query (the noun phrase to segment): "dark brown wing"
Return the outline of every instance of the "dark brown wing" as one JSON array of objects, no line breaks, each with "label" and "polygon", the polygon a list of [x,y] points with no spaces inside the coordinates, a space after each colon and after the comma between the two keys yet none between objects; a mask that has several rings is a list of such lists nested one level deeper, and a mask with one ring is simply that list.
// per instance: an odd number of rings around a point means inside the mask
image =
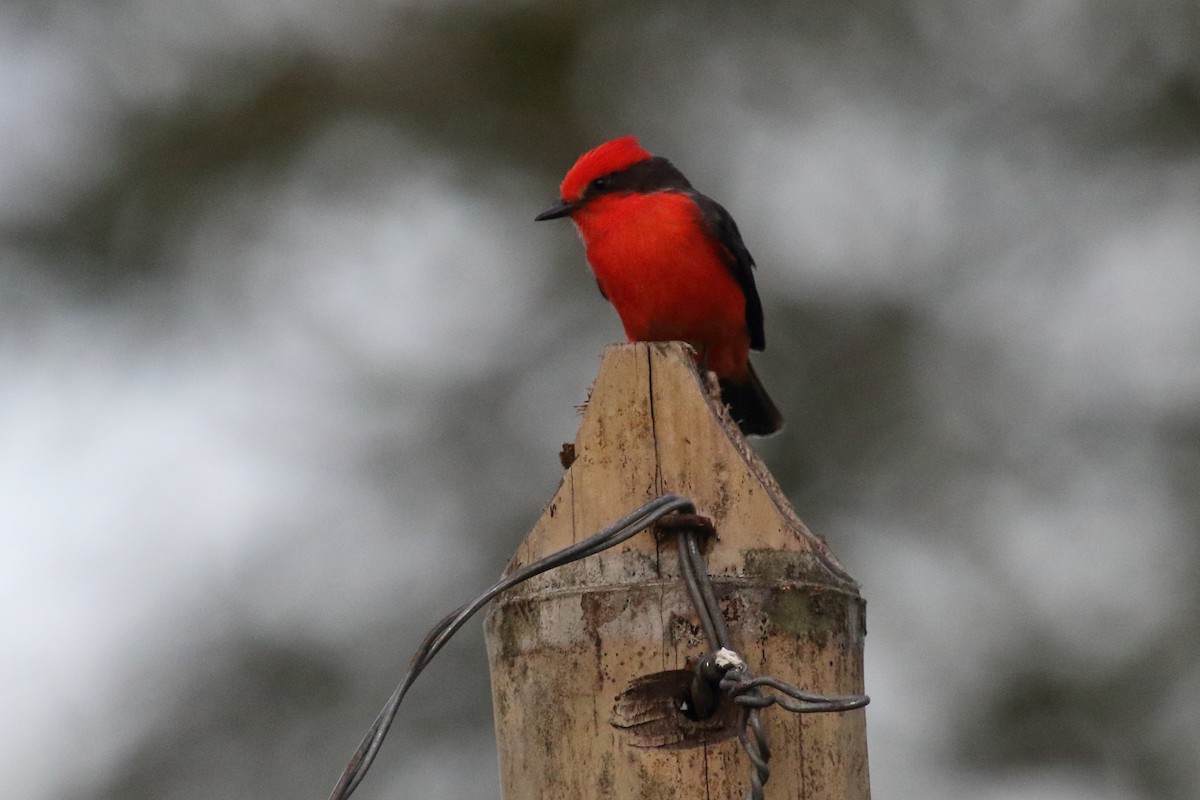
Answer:
[{"label": "dark brown wing", "polygon": [[743,290],[746,304],[745,311],[746,323],[750,338],[750,348],[759,351],[765,350],[764,322],[761,302],[757,292],[752,271],[756,264],[744,243],[737,226],[731,215],[719,203],[704,195],[694,191],[689,193],[701,212],[703,221],[711,235],[717,239],[725,250],[727,266]]}]

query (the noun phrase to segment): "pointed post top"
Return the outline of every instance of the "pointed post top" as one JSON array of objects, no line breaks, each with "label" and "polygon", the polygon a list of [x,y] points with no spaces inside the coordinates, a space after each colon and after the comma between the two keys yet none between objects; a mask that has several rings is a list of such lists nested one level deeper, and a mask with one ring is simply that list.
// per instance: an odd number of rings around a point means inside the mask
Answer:
[{"label": "pointed post top", "polygon": [[[825,542],[806,528],[757,454],[751,448],[722,405],[717,386],[697,369],[692,349],[682,342],[638,343],[607,346],[574,443],[574,457],[544,515],[518,551],[513,565],[524,564],[586,536],[657,495],[670,492],[692,498],[699,513],[713,519],[720,539],[709,554],[709,570],[715,575],[775,577],[825,584],[857,594],[857,587]],[[656,542],[649,536],[635,538],[612,556],[596,558],[604,579],[632,582],[673,573],[669,558],[659,563]],[[627,550],[641,551],[647,558],[638,570],[626,563],[609,571],[604,563],[622,559]],[[585,579],[560,572],[545,579],[557,585]],[[588,565],[580,565],[576,572],[588,573]]]},{"label": "pointed post top", "polygon": [[[645,532],[603,552],[543,574],[507,592],[491,607],[486,624],[504,797],[512,798],[745,797],[749,763],[737,740],[737,715],[718,703],[710,717],[689,717],[696,660],[712,647],[681,575],[676,540]],[[607,347],[574,444],[574,455],[552,500],[512,560],[510,570],[586,538],[658,495],[671,492],[687,497],[714,523],[717,539],[708,543],[704,561],[732,648],[759,675],[770,675],[817,693],[832,695],[862,693],[865,605],[856,586],[822,540],[807,529],[721,405],[718,390],[697,370],[691,349],[679,343],[636,343]],[[869,800],[865,715],[862,709],[839,714],[763,714],[771,751],[769,797],[805,797],[814,800]]]}]

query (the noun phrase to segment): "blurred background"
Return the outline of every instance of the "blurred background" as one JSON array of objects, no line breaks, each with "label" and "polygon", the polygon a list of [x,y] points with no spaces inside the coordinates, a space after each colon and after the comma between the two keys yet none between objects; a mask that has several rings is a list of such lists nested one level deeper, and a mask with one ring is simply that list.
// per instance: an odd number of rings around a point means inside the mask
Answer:
[{"label": "blurred background", "polygon": [[[324,798],[428,625],[491,581],[557,486],[559,444],[571,439],[603,345],[622,338],[616,315],[599,297],[570,224],[533,224],[578,153],[612,136],[634,132],[733,212],[759,265],[769,348],[755,363],[789,421],[783,435],[756,444],[809,525],[828,538],[868,598],[867,676],[870,761],[874,798],[1200,798],[1200,8],[1193,0],[756,2],[737,4],[338,0],[7,0],[0,9],[0,678],[4,687],[0,764],[9,796],[42,799]],[[498,791],[483,640],[475,623],[420,682],[359,797],[496,798]]]}]

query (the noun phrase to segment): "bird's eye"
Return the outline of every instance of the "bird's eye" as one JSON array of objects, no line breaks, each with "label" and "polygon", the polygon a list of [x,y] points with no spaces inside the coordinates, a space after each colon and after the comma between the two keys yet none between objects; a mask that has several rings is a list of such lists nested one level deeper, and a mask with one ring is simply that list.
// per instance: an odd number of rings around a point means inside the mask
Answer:
[{"label": "bird's eye", "polygon": [[609,186],[609,177],[601,177],[595,179],[591,182],[590,187],[593,191],[603,191]]}]

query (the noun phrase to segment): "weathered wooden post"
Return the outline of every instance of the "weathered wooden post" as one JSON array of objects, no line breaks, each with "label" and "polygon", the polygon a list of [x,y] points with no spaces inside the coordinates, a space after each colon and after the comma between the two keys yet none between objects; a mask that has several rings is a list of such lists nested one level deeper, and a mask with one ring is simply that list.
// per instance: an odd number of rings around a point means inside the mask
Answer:
[{"label": "weathered wooden post", "polygon": [[[496,601],[485,622],[504,797],[508,800],[598,800],[602,798],[739,798],[745,795],[748,770],[727,710],[708,720],[692,720],[671,694],[675,673],[709,648],[681,579],[674,543],[646,533],[594,557],[554,570],[515,588]],[[719,537],[707,552],[708,566],[734,646],[757,674],[769,674],[821,694],[861,693],[866,608],[856,586],[823,542],[804,526],[756,454],[749,449],[695,368],[688,348],[677,343],[639,343],[608,347],[574,445],[575,455],[552,501],[509,565],[510,571],[595,532],[656,495],[671,491],[690,498],[715,524]],[[776,708],[761,712],[773,754],[767,796],[773,800],[866,800],[869,795],[864,711],[795,715]],[[657,685],[662,702],[644,696]]]}]

